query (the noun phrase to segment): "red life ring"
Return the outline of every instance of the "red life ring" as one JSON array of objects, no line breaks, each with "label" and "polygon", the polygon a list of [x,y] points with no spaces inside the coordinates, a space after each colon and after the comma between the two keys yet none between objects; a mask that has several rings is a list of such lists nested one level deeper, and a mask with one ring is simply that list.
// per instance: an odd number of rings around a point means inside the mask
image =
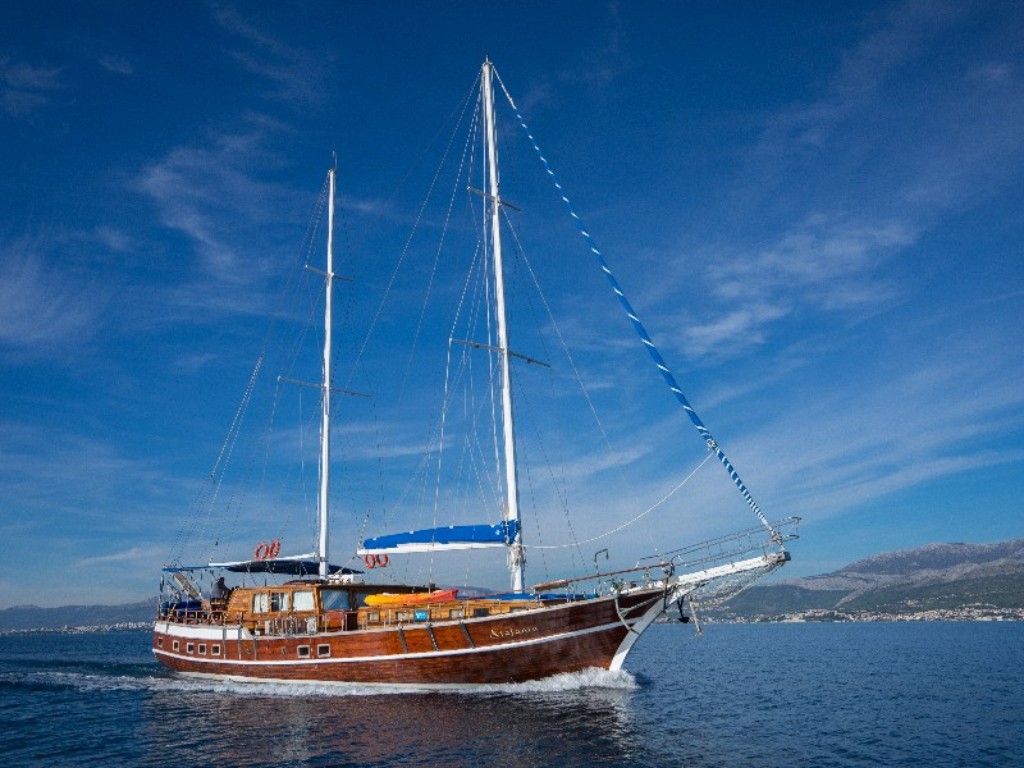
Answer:
[{"label": "red life ring", "polygon": [[266,558],[273,559],[277,557],[280,551],[281,547],[280,541],[275,539],[268,545],[267,549]]},{"label": "red life ring", "polygon": [[368,569],[372,569],[376,567],[378,563],[377,555],[372,554],[366,554],[363,559],[365,565]]},{"label": "red life ring", "polygon": [[267,558],[269,550],[268,545],[264,542],[259,543],[254,552],[254,558],[257,560],[263,560]]},{"label": "red life ring", "polygon": [[380,567],[387,567],[389,562],[389,556],[385,553],[377,556],[377,565]]}]

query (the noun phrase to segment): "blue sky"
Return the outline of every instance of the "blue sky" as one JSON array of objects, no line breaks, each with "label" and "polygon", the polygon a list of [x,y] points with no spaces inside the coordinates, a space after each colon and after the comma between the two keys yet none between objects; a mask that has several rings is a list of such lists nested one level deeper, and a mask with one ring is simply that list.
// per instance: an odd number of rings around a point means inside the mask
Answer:
[{"label": "blue sky", "polygon": [[[126,601],[150,595],[219,451],[261,344],[266,313],[299,246],[331,153],[338,152],[342,271],[358,279],[341,300],[352,346],[339,349],[339,370],[364,338],[419,202],[403,180],[458,105],[488,54],[690,399],[717,436],[769,517],[804,517],[789,576],[822,573],[869,554],[941,541],[988,542],[1024,535],[1021,501],[1024,442],[1024,11],[1015,3],[509,3],[11,3],[4,6],[0,40],[0,606]],[[703,459],[701,444],[650,366],[572,228],[543,187],[528,192],[513,164],[503,190],[523,208],[524,247],[538,272],[572,279],[547,293],[561,328],[598,372],[595,394],[612,446],[591,452],[587,439],[549,457],[554,471],[579,488],[578,539],[604,532],[656,502]],[[408,521],[399,489],[416,443],[404,418],[422,407],[414,386],[389,399],[385,364],[401,354],[396,322],[382,325],[351,388],[375,385],[372,406],[346,405],[338,440],[344,476],[372,472],[373,481],[337,484],[336,548],[352,548],[371,496],[387,497],[392,521]],[[756,523],[720,468],[704,465],[686,492],[611,550],[627,559],[664,534],[679,544]],[[220,556],[244,557],[261,533],[241,528],[224,540]],[[535,581],[568,566],[552,554],[530,556]],[[552,224],[558,240],[527,234],[527,222]],[[503,576],[465,566],[472,580],[501,584]],[[397,316],[417,317],[398,293]],[[266,521],[271,503],[246,501]]]}]

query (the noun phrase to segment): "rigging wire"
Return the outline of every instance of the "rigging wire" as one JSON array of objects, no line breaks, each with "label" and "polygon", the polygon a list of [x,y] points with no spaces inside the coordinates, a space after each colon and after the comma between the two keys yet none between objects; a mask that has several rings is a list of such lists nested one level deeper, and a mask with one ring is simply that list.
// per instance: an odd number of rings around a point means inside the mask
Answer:
[{"label": "rigging wire", "polygon": [[[363,341],[353,360],[346,383],[345,388],[349,388],[352,379],[361,362],[382,315],[399,273],[404,263],[414,236],[420,225],[444,164],[444,158],[438,166],[424,199],[418,211],[412,228],[405,242],[371,322]],[[456,109],[459,114],[456,124],[444,153],[446,159],[463,119],[471,97],[476,87],[476,80]]]},{"label": "rigging wire", "polygon": [[624,293],[610,268],[558,180],[538,145],[513,99],[495,69],[495,74],[504,94],[549,177],[595,258],[653,361],[669,387],[712,453],[716,456],[758,519],[767,528],[773,540],[780,541],[780,535],[763,514],[736,470],[716,440],[690,404]]},{"label": "rigging wire", "polygon": [[[329,192],[329,178],[326,175],[309,221],[300,254],[286,284],[279,306],[283,306],[285,295],[301,290],[304,285],[309,308],[304,321],[293,335],[289,344],[282,336],[277,359],[277,376],[275,380],[272,403],[267,423],[257,443],[263,446],[263,464],[260,487],[264,486],[269,462],[271,434],[274,427],[282,389],[282,377],[292,374],[311,329],[315,326],[314,318],[319,308],[323,291],[313,291],[306,267],[311,261],[323,227]],[[249,480],[254,476],[259,452],[257,448],[252,454],[248,465],[226,506],[225,513],[234,511],[229,530],[232,535],[238,527],[240,515],[248,492],[253,485]],[[302,489],[304,507],[308,510],[308,498],[306,494],[306,476],[304,470],[304,452],[300,435],[300,458],[299,483]],[[283,520],[276,521],[281,530],[275,538],[283,540],[291,520],[291,505],[286,505],[288,511]],[[268,333],[265,346],[269,346],[272,334]],[[301,421],[301,390],[299,394],[300,416]],[[288,470],[288,475],[292,475],[293,468]]]},{"label": "rigging wire", "polygon": [[[260,344],[256,362],[251,372],[233,418],[206,482],[198,493],[190,514],[175,540],[167,559],[167,565],[180,564],[185,548],[191,543],[208,539],[212,541],[211,556],[225,536],[233,533],[238,521],[238,488],[227,502],[227,509],[235,508],[234,523],[228,528],[222,527],[215,535],[207,537],[206,532],[229,471],[247,415],[255,397],[257,382],[267,369],[270,344],[285,317],[283,309],[304,271],[302,264],[306,262],[321,220],[326,198],[327,183],[325,178],[305,232],[301,247],[295,253],[293,268],[286,271],[287,278],[282,283]],[[278,370],[284,369],[284,361],[290,356],[282,349]],[[251,473],[256,459],[254,453],[245,472]]]},{"label": "rigging wire", "polygon": [[547,545],[543,546],[533,545],[528,548],[535,549],[562,549],[591,543],[608,537],[621,531],[637,522],[662,505],[678,491],[715,455],[709,452],[702,461],[681,481],[658,501],[631,519],[620,525],[601,534],[579,542],[574,542],[557,545]]}]

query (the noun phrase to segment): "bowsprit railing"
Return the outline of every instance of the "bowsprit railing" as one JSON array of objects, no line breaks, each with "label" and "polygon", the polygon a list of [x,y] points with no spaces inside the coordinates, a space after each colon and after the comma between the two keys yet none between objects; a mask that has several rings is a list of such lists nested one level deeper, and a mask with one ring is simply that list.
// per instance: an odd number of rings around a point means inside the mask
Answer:
[{"label": "bowsprit railing", "polygon": [[[773,533],[767,536],[764,528],[752,528],[682,548],[643,558],[630,568],[590,574],[538,584],[533,587],[535,592],[564,588],[583,582],[596,581],[607,586],[614,592],[656,584],[671,588],[688,587],[688,593],[698,593],[710,597],[713,585],[721,585],[728,596],[716,599],[724,600],[740,591],[753,581],[787,562],[789,558],[783,543],[798,538],[796,531],[800,518],[790,517],[772,524]],[[733,582],[744,584],[738,589],[725,586]],[[641,575],[635,580],[629,577],[633,574]]]},{"label": "bowsprit railing", "polygon": [[666,553],[663,557],[670,556],[674,575],[673,580],[680,602],[684,593],[693,611],[697,603],[706,608],[720,605],[750,587],[754,582],[788,562],[790,557],[784,546],[785,542],[798,538],[796,530],[801,518],[790,517],[772,524],[775,532],[769,539],[762,528],[753,528]]},{"label": "bowsprit railing", "polygon": [[638,566],[650,561],[652,566],[665,562],[671,562],[677,571],[687,570],[735,561],[756,553],[764,555],[785,550],[784,543],[799,538],[796,530],[802,518],[793,516],[772,523],[776,536],[766,536],[764,527],[756,527],[715,538],[700,543],[650,556],[639,561]]}]

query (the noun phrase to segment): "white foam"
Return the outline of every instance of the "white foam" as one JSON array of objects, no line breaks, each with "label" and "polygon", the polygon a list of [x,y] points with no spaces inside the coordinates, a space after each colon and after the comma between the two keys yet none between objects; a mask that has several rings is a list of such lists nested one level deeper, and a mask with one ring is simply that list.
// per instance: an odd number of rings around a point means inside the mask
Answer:
[{"label": "white foam", "polygon": [[561,674],[540,680],[517,683],[477,685],[407,685],[243,680],[180,675],[170,673],[149,675],[111,675],[77,672],[54,672],[36,673],[20,678],[38,685],[75,688],[81,690],[145,690],[155,692],[180,692],[226,694],[236,696],[281,697],[344,697],[434,693],[452,693],[466,695],[488,695],[501,694],[524,695],[553,694],[591,689],[629,691],[638,688],[635,678],[627,672],[591,668],[578,672]]},{"label": "white foam", "polygon": [[315,682],[228,680],[227,679],[177,676],[166,678],[148,678],[150,683],[163,690],[182,690],[257,696],[302,697],[318,696],[333,697],[389,695],[432,692],[467,694],[548,694],[589,689],[634,690],[638,687],[635,678],[627,672],[591,668],[580,672],[561,674],[540,680],[517,683],[477,685],[403,685]]}]

